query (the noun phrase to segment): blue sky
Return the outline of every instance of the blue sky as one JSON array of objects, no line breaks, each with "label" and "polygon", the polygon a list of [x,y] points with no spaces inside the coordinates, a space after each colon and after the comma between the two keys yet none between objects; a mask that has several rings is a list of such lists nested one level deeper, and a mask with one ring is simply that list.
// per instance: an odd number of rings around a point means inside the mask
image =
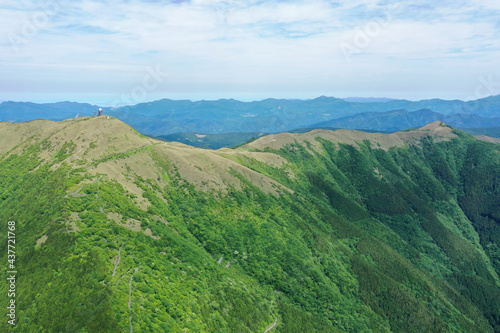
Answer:
[{"label": "blue sky", "polygon": [[355,96],[404,98],[412,100],[434,98],[471,100],[500,93],[500,2],[496,0],[456,1],[387,1],[365,0],[341,1],[315,0],[304,1],[210,0],[145,1],[133,0],[91,1],[84,0],[62,1],[3,0],[0,4],[0,100],[11,100],[43,102],[68,100],[107,105],[133,104],[161,98],[184,99],[206,99],[233,98],[243,100],[257,100],[267,98],[312,98],[322,95],[341,97]]}]

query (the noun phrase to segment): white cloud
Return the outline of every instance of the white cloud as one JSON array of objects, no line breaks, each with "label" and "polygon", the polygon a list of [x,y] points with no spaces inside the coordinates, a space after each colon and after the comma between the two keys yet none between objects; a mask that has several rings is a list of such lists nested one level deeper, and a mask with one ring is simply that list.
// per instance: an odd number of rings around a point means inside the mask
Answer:
[{"label": "white cloud", "polygon": [[499,2],[496,0],[478,0],[474,2],[473,2],[476,7],[481,8],[500,11],[500,2]]},{"label": "white cloud", "polygon": [[[343,90],[353,92],[359,87],[358,95],[369,95],[372,88],[393,91],[398,87],[407,86],[409,96],[422,84],[422,91],[429,87],[418,71],[424,71],[443,85],[448,81],[457,91],[457,96],[464,94],[455,83],[459,72],[465,70],[461,80],[475,80],[474,75],[485,75],[499,67],[498,23],[490,16],[499,8],[498,2],[489,0],[452,2],[411,1],[398,7],[378,0],[341,1],[335,4],[325,0],[301,1],[265,1],[205,0],[177,3],[114,0],[105,2],[91,1],[60,2],[61,7],[40,7],[39,2],[4,0],[0,6],[1,23],[0,29],[0,86],[8,86],[7,80],[14,72],[18,74],[16,89],[24,84],[32,90],[44,84],[44,92],[49,88],[39,78],[55,77],[50,83],[55,95],[61,86],[67,90],[74,86],[75,92],[92,78],[108,83],[109,92],[115,93],[139,80],[144,67],[159,64],[171,72],[171,80],[161,89],[165,94],[182,86],[186,94],[196,96],[217,86],[219,91],[234,91],[238,86],[242,94],[287,91],[293,94],[301,91],[317,91],[319,95],[331,90],[331,95]],[[51,13],[44,24],[35,24],[36,32],[26,37],[23,32],[37,14],[45,12]],[[356,46],[357,50],[349,63],[341,52],[342,43]],[[369,40],[361,47],[355,41],[360,32],[369,35]],[[21,39],[16,45],[8,38],[13,34]],[[413,81],[412,86],[399,83]],[[28,73],[39,73],[32,77]]]}]

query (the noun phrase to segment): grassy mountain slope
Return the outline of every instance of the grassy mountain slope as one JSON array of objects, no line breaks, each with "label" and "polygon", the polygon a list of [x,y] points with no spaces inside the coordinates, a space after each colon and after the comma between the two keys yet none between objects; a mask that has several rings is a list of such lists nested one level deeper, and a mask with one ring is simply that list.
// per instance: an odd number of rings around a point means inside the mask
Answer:
[{"label": "grassy mountain slope", "polygon": [[[281,332],[452,332],[500,332],[500,249],[500,149],[436,122],[418,130],[387,135],[352,131],[317,131],[301,134],[280,134],[261,138],[241,148],[211,151],[148,139],[115,118],[99,117],[56,122],[38,121],[18,124],[0,123],[0,224],[5,231],[7,221],[16,221],[17,280],[17,325],[13,328],[2,322],[7,332],[114,332],[121,331],[148,332],[262,332],[275,323],[272,331]],[[6,263],[6,231],[0,237],[2,261]],[[6,284],[0,286],[2,304],[6,304]]]}]

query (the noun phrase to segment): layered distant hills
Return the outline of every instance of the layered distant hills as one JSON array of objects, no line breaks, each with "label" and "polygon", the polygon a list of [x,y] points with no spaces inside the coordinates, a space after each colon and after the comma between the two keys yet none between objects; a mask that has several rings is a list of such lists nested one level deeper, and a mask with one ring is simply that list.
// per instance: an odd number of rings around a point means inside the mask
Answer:
[{"label": "layered distant hills", "polygon": [[[101,115],[57,122],[42,120],[20,123],[0,122],[0,228],[1,259],[6,269],[9,259],[16,268],[16,326],[0,323],[0,332],[280,332],[284,333],[335,332],[451,332],[492,333],[500,331],[500,145],[479,141],[438,121],[419,129],[388,134],[344,130],[332,131],[318,129],[304,133],[282,133],[264,136],[236,149],[205,150],[174,142],[163,142],[145,136],[113,117]],[[15,224],[15,263],[8,253],[8,220]],[[0,299],[6,312],[10,283],[0,283]],[[12,275],[3,268],[0,277],[4,282]]]},{"label": "layered distant hills", "polygon": [[99,107],[91,104],[71,102],[64,102],[40,104],[28,102],[19,102],[5,101],[0,104],[0,121],[17,122],[29,121],[37,119],[62,120],[76,117],[77,115],[84,116],[89,116],[93,115],[93,112],[98,110]]},{"label": "layered distant hills", "polygon": [[[435,99],[414,102],[405,100],[351,98],[344,100],[331,97],[321,97],[309,100],[269,99],[253,102],[243,102],[234,100],[200,101],[193,102],[186,100],[177,101],[166,99],[153,102],[115,108],[103,108],[105,113],[114,116],[135,128],[143,134],[157,136],[181,133],[219,134],[223,133],[252,132],[275,133],[294,130],[299,128],[332,127],[393,131],[422,126],[430,122],[438,120],[463,128],[473,127],[477,128],[499,126],[500,120],[500,96],[494,96],[467,102],[456,100],[451,101]],[[2,102],[0,106],[0,121],[18,122],[41,118],[55,120],[62,120],[78,116],[91,116],[100,106],[87,104],[64,102],[48,104],[41,104],[17,102]]]},{"label": "layered distant hills", "polygon": [[483,128],[500,126],[500,116],[491,118],[487,118],[483,116],[475,114],[467,114],[461,113],[445,115],[428,109],[421,109],[421,110],[410,112],[406,110],[398,110],[383,112],[375,112],[363,113],[348,117],[326,121],[312,125],[311,127],[325,127],[381,131],[396,131],[423,126],[434,121],[442,121],[454,127],[467,128]]}]

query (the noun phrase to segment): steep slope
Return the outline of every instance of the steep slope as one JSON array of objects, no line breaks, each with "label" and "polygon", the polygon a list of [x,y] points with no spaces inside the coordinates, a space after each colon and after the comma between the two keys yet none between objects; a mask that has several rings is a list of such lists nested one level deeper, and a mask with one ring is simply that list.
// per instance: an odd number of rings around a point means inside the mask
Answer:
[{"label": "steep slope", "polygon": [[[8,221],[16,221],[16,327],[3,323],[5,331],[32,332],[42,331],[101,332],[132,331],[141,332],[263,332],[270,328],[277,332],[421,332],[500,332],[500,254],[500,157],[498,145],[478,141],[437,121],[418,130],[387,135],[354,131],[314,131],[302,134],[280,134],[264,137],[237,149],[205,150],[149,139],[116,119],[106,116],[57,122],[39,121],[18,124],[0,123],[0,222],[5,231]],[[1,234],[2,261],[7,263],[7,232]],[[7,304],[7,284],[0,285],[2,304]]]}]

